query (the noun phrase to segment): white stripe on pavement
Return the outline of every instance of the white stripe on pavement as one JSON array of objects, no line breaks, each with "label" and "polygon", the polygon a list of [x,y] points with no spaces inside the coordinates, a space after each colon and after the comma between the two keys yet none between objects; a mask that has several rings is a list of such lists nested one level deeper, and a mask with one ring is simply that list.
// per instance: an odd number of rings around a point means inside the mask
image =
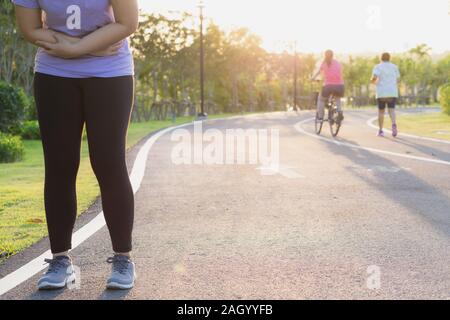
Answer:
[{"label": "white stripe on pavement", "polygon": [[[49,259],[53,256],[50,250],[49,250],[44,253],[13,272],[0,279],[0,296],[6,293],[35,275],[46,268],[47,266],[43,263],[44,259]],[[175,127],[168,128],[158,132],[147,140],[147,141],[140,149],[135,161],[130,178],[130,179],[135,194],[140,188],[145,174],[146,164],[150,150],[157,141],[157,140],[170,131],[192,125],[192,123],[189,123]],[[92,220],[73,234],[72,238],[73,242],[72,250],[77,247],[105,226],[105,219],[102,211]]]},{"label": "white stripe on pavement", "polygon": [[310,118],[296,124],[295,129],[299,132],[314,138],[338,145],[350,148],[364,150],[376,153],[388,155],[398,157],[427,162],[437,164],[446,165],[450,166],[450,162],[448,161],[433,159],[422,157],[414,156],[398,153],[383,150],[374,148],[360,146],[355,144],[347,143],[317,135],[317,134],[310,133],[303,129],[302,125],[308,122],[315,120],[315,118]]},{"label": "white stripe on pavement", "polygon": [[[407,137],[416,139],[421,140],[435,142],[439,143],[450,144],[450,142],[449,140],[445,140],[434,138],[426,137],[415,135],[403,133],[401,133],[400,132],[399,137]],[[367,125],[377,130],[379,130],[378,126],[377,126],[373,123],[378,120],[378,117],[373,117],[375,118],[372,118],[367,121]],[[387,129],[383,129],[387,132],[391,133],[393,132]]]}]

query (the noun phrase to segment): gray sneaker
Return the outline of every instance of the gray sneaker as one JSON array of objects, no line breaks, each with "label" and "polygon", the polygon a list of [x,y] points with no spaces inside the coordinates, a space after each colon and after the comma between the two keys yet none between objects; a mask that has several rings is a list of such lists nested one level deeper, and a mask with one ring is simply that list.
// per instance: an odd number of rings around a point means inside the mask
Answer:
[{"label": "gray sneaker", "polygon": [[107,288],[114,290],[125,290],[130,289],[134,287],[134,283],[136,279],[135,265],[129,257],[121,255],[115,255],[114,257],[108,258],[107,262],[112,264],[112,272],[110,277],[107,282]]},{"label": "gray sneaker", "polygon": [[49,266],[47,270],[42,277],[38,280],[38,290],[55,290],[65,288],[69,284],[75,283],[76,279],[75,271],[70,258],[66,256],[61,256],[54,259],[45,259],[45,262],[49,264]]}]

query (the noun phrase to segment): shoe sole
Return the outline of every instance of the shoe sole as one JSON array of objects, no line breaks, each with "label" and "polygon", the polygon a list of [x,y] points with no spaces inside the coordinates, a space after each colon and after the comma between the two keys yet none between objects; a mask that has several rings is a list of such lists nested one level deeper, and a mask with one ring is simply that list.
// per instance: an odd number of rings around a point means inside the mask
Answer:
[{"label": "shoe sole", "polygon": [[128,285],[120,284],[115,282],[111,282],[107,283],[106,288],[109,290],[129,290],[133,288],[134,288],[136,279],[137,279],[137,274],[135,272],[133,283]]},{"label": "shoe sole", "polygon": [[76,275],[74,274],[73,274],[68,277],[63,282],[59,283],[42,282],[42,283],[38,285],[38,289],[43,291],[56,290],[62,289],[66,288],[68,284],[72,284],[75,283],[76,279]]}]

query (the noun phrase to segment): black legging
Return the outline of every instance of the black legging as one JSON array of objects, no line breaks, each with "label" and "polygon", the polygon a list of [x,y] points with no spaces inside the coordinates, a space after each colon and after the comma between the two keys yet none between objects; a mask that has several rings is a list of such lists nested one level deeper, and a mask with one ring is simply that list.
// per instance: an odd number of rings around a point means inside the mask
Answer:
[{"label": "black legging", "polygon": [[126,166],[126,138],[132,106],[134,86],[133,76],[110,78],[95,78],[81,79],[57,77],[36,73],[34,81],[34,89],[45,159],[45,206],[51,249],[54,254],[71,250],[71,240],[77,212],[76,185],[76,178],[79,167],[83,126],[86,124],[90,158],[93,170],[98,180],[101,191],[103,210],[112,241],[114,252],[126,253],[132,250],[132,234],[134,215],[134,197]]}]

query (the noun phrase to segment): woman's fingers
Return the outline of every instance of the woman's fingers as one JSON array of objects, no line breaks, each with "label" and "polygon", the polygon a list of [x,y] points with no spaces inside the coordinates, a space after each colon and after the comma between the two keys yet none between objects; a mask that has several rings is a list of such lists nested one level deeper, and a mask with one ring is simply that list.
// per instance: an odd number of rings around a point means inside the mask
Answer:
[{"label": "woman's fingers", "polygon": [[55,52],[51,50],[47,49],[44,48],[44,52],[50,55],[55,56],[56,56]]},{"label": "woman's fingers", "polygon": [[118,53],[119,49],[112,49],[108,50],[109,55],[114,55]]},{"label": "woman's fingers", "polygon": [[118,42],[112,45],[105,50],[105,55],[114,55],[118,53],[118,52],[121,48],[123,43],[122,42]]},{"label": "woman's fingers", "polygon": [[51,50],[55,48],[56,46],[56,44],[48,42],[38,40],[37,42],[36,40],[36,45],[48,50]]},{"label": "woman's fingers", "polygon": [[122,47],[123,43],[121,42],[119,42],[114,44],[109,48],[114,50],[118,50]]},{"label": "woman's fingers", "polygon": [[66,40],[62,35],[58,33],[54,33],[53,35],[55,39],[59,42],[65,41]]},{"label": "woman's fingers", "polygon": [[100,57],[116,55],[122,47],[124,42],[122,41],[117,42],[102,50],[101,50],[91,53],[91,55]]}]

